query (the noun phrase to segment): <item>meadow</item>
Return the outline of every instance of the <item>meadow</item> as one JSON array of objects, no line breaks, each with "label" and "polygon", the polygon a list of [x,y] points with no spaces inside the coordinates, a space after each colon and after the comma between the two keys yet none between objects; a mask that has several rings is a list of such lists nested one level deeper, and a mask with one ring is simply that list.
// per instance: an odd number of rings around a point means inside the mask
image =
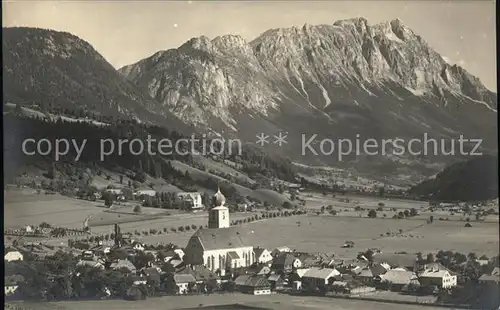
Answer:
[{"label": "meadow", "polygon": [[94,214],[102,212],[104,209],[103,202],[90,202],[67,197],[56,194],[51,195],[39,194],[34,190],[30,189],[9,189],[4,192],[4,228],[11,228],[13,229],[25,227],[27,225],[38,225],[44,222],[57,226],[68,228],[76,228],[81,229],[86,218]]},{"label": "meadow", "polygon": [[[201,307],[199,305],[208,306],[236,304],[255,307],[257,309],[293,310],[302,309],[333,310],[355,309],[376,310],[402,310],[419,309],[419,308],[432,310],[441,308],[428,306],[422,307],[414,305],[395,304],[357,300],[336,299],[321,297],[292,296],[279,294],[267,295],[252,295],[235,293],[216,295],[218,294],[193,296],[172,296],[156,298],[149,298],[143,301],[106,300],[92,301],[63,301],[55,303],[50,302],[46,303],[23,303],[35,310],[50,309],[57,309],[64,310],[68,309],[77,310],[92,310],[97,309],[120,310],[135,309],[139,308],[151,310],[160,310],[189,309]],[[220,309],[238,309],[238,306],[231,308],[226,306]]]},{"label": "meadow", "polygon": [[[384,211],[377,212],[379,217],[373,219],[366,216],[367,210],[359,212],[354,210],[355,205],[362,205],[365,209],[378,208],[379,198],[351,197],[351,203],[339,202],[337,198],[324,197],[320,195],[306,198],[306,207],[312,212],[307,215],[274,218],[243,224],[249,244],[272,249],[279,246],[287,246],[299,251],[335,253],[339,258],[353,258],[361,251],[371,248],[378,248],[387,253],[403,252],[412,253],[420,252],[425,253],[436,252],[440,250],[451,250],[465,253],[474,252],[479,255],[498,255],[499,239],[497,220],[478,222],[471,220],[472,227],[467,227],[459,214],[454,217],[448,215],[450,221],[440,221],[436,212],[432,213],[436,220],[431,224],[426,223],[430,215],[424,212],[420,215],[407,219],[392,219],[392,208],[402,209],[415,208],[419,211],[427,207],[424,202],[385,200]],[[119,207],[113,212],[102,207],[102,202],[91,202],[69,198],[58,195],[38,195],[33,190],[17,190],[13,192],[6,191],[4,227],[16,228],[45,221],[53,225],[71,228],[81,228],[86,218],[94,234],[107,234],[112,232],[114,223],[119,223],[123,232],[143,231],[153,229],[159,230],[168,229],[167,234],[143,236],[139,237],[146,243],[173,243],[183,247],[194,232],[192,228],[188,231],[172,233],[171,228],[190,225],[203,226],[207,224],[207,212],[187,213],[171,210],[144,208],[142,214],[134,214],[132,205]],[[327,213],[316,215],[322,206],[329,206],[338,211],[336,217]],[[231,213],[231,221],[246,218],[256,214],[250,213]],[[355,241],[355,248],[341,248],[345,241]],[[387,218],[382,218],[381,213],[387,213]]]}]

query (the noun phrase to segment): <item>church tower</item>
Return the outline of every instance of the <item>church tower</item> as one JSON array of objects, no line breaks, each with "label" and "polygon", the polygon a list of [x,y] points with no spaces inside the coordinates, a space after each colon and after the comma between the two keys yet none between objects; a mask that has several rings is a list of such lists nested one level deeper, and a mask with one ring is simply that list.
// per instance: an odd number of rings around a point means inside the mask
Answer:
[{"label": "church tower", "polygon": [[230,227],[229,213],[229,209],[224,206],[226,200],[224,196],[220,191],[219,188],[217,192],[213,197],[212,202],[213,207],[209,211],[209,217],[208,228],[225,228]]}]

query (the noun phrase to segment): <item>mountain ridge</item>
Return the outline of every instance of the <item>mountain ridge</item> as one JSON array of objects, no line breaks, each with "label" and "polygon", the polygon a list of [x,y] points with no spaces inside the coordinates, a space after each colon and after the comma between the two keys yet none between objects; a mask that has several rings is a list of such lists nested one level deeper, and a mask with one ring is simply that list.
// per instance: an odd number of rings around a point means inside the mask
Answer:
[{"label": "mountain ridge", "polygon": [[[496,136],[497,94],[490,91],[475,77],[459,66],[449,64],[420,37],[398,19],[370,26],[365,18],[355,18],[324,25],[271,29],[249,42],[237,35],[226,35],[210,39],[205,36],[190,39],[178,48],[159,52],[134,64],[118,69],[121,73],[150,94],[181,119],[198,127],[205,127],[250,141],[255,140],[255,135],[265,131],[270,134],[285,131],[297,138],[298,134],[310,132],[319,134],[319,138],[331,138],[331,131],[340,137],[353,139],[357,132],[362,136],[378,138],[401,136],[409,139],[427,132],[439,138],[450,138],[460,134],[484,137],[490,148],[497,142],[486,138]],[[296,140],[280,151],[299,160],[305,157],[295,155],[300,148]],[[331,160],[314,158],[313,161],[331,164]]]}]

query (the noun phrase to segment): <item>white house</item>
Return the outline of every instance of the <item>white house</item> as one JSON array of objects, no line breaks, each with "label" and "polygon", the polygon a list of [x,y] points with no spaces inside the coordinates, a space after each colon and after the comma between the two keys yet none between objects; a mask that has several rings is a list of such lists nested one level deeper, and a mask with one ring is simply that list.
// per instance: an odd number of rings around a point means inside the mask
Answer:
[{"label": "white house", "polygon": [[[105,192],[110,193],[116,195],[121,195],[123,194],[122,189],[106,189]],[[97,199],[97,196],[96,197]]]},{"label": "white house", "polygon": [[229,210],[224,206],[225,198],[219,190],[214,196],[213,201],[214,207],[209,212],[209,218],[208,229],[199,229],[190,239],[185,249],[186,262],[193,265],[202,265],[214,272],[218,270],[222,276],[228,267],[236,268],[249,266],[254,262],[253,257],[253,247],[246,242],[245,231],[239,227],[230,227]]},{"label": "white house", "polygon": [[254,247],[253,252],[254,256],[253,260],[258,263],[263,264],[271,262],[273,259],[272,255],[271,254],[267,249],[259,247]]},{"label": "white house", "polygon": [[449,270],[427,269],[419,274],[419,283],[423,286],[435,285],[442,288],[449,288],[457,286],[457,276],[451,274]]},{"label": "white house", "polygon": [[172,277],[178,289],[178,294],[183,294],[187,292],[189,284],[196,284],[196,280],[193,275],[189,274],[176,274]]},{"label": "white house", "polygon": [[202,197],[200,193],[198,192],[181,192],[176,194],[176,196],[180,203],[192,210],[194,211],[203,209],[204,207],[202,203]]},{"label": "white house", "polygon": [[155,197],[156,196],[156,192],[155,190],[145,189],[143,190],[139,190],[134,193],[134,196],[138,197],[145,196]]},{"label": "white house", "polygon": [[9,262],[14,261],[24,260],[23,259],[23,255],[21,252],[17,251],[10,251],[6,253],[4,257],[4,260]]},{"label": "white house", "polygon": [[25,227],[25,229],[26,233],[30,233],[34,232],[34,230],[32,226],[28,225]]}]

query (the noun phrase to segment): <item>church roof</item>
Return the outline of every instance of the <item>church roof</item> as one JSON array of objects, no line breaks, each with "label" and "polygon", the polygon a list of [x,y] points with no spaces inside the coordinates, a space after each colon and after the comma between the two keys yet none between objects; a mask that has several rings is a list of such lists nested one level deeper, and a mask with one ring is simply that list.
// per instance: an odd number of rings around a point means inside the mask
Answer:
[{"label": "church roof", "polygon": [[216,207],[224,205],[224,204],[226,200],[225,196],[220,192],[220,189],[218,189],[218,190],[215,194],[212,199],[213,205],[214,206]]},{"label": "church roof", "polygon": [[229,227],[225,228],[200,229],[190,238],[197,238],[200,242],[204,250],[228,249],[233,248],[247,247],[249,243],[245,240],[246,234],[245,230],[240,227]]}]

